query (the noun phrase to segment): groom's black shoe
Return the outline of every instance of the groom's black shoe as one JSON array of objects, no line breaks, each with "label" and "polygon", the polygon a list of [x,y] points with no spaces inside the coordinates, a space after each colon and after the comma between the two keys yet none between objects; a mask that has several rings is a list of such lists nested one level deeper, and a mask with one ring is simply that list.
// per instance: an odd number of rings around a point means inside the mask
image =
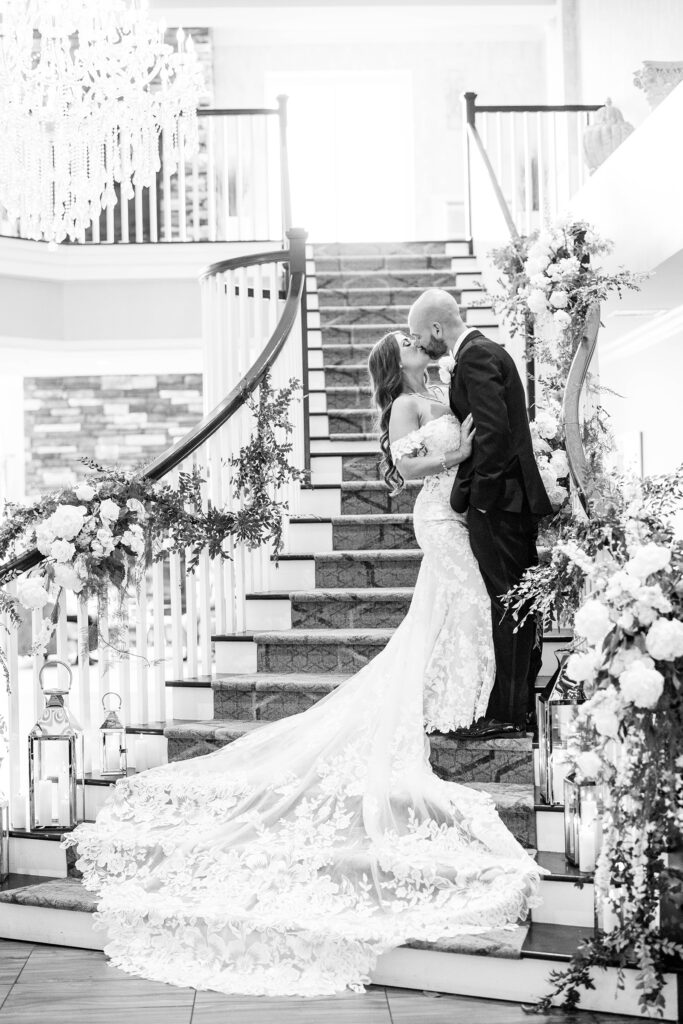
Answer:
[{"label": "groom's black shoe", "polygon": [[473,726],[474,734],[478,738],[512,738],[526,734],[523,726],[518,726],[513,723],[505,722],[500,721],[494,718],[482,718]]}]

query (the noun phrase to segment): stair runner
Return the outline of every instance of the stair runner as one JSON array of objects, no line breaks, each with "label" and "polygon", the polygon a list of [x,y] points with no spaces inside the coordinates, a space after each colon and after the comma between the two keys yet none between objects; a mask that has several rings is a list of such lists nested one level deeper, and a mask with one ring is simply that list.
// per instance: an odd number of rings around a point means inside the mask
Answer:
[{"label": "stair runner", "polygon": [[[385,644],[408,609],[421,558],[412,530],[412,511],[419,484],[408,484],[400,494],[391,498],[379,474],[374,412],[371,408],[367,361],[371,345],[389,329],[406,325],[408,307],[425,287],[445,287],[459,299],[466,323],[481,325],[487,336],[495,338],[498,331],[490,307],[483,303],[476,263],[466,243],[422,243],[315,245],[309,279],[313,306],[317,287],[319,327],[310,313],[311,339],[319,329],[318,363],[311,357],[311,379],[324,370],[324,389],[310,387],[312,408],[327,410],[327,430],[314,434],[312,500],[331,488],[339,497],[338,514],[301,516],[291,524],[312,537],[310,525],[326,523],[331,530],[331,550],[314,550],[291,556],[294,564],[314,563],[314,579],[283,593],[252,594],[249,600],[286,602],[291,613],[291,628],[260,629],[248,636],[215,636],[216,646],[243,641],[256,647],[255,671],[234,671],[168,685],[213,691],[213,720],[142,724],[128,731],[165,733],[170,761],[207,754],[270,721],[305,710],[371,659]],[[376,982],[487,996],[491,980],[481,964],[489,957],[496,957],[501,998],[528,1000],[545,991],[549,967],[568,958],[582,936],[592,929],[582,920],[590,914],[590,892],[580,920],[563,910],[520,923],[516,929],[405,947],[379,962]],[[532,737],[486,740],[457,740],[436,734],[431,739],[431,763],[439,776],[489,792],[507,826],[525,847],[536,850],[539,803],[535,803]],[[69,910],[68,919],[90,921],[95,901],[81,886],[72,862],[63,871],[70,877],[50,879],[11,877],[0,897],[5,913],[20,907]],[[566,865],[555,831],[555,852],[537,852],[538,861],[551,871],[542,884],[565,909],[582,898],[574,887],[556,883],[592,880]],[[44,940],[102,948],[88,923],[69,929],[62,923]],[[340,459],[342,479],[317,484],[316,460]],[[637,1014],[635,997],[606,1007],[596,995],[592,1007]],[[0,934],[38,939],[22,918]],[[524,970],[506,976],[503,963],[515,959]],[[544,818],[560,822],[549,808]],[[444,962],[437,959],[445,954],[459,954]]]}]

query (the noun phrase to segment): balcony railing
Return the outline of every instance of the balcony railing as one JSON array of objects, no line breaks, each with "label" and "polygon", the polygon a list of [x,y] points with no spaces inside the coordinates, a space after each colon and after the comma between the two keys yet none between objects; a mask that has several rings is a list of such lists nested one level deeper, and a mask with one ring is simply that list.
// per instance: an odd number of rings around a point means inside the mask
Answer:
[{"label": "balcony railing", "polygon": [[[78,241],[82,243],[144,243],[284,240],[291,225],[291,206],[287,146],[287,97],[279,96],[276,108],[198,109],[199,144],[196,154],[186,158],[181,150],[177,171],[170,172],[171,161],[167,156],[167,142],[162,135],[160,142],[160,169],[150,187],[135,186],[133,198],[122,200],[120,188],[116,186],[117,203],[107,208]],[[26,237],[19,222],[9,220],[5,211],[0,205],[0,236]]]},{"label": "balcony railing", "polygon": [[[463,98],[466,128],[476,129],[515,227],[522,234],[529,234],[545,221],[555,219],[567,206],[568,202],[583,184],[588,176],[583,153],[583,135],[599,105],[479,105],[475,92],[466,92]],[[467,228],[470,238],[473,229],[472,214],[469,145],[470,134],[466,134],[466,200]]]}]

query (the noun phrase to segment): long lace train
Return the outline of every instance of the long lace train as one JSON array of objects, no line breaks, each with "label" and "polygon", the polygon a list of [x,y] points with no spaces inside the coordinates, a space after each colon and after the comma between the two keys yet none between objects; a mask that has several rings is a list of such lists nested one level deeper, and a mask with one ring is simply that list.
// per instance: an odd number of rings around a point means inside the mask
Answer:
[{"label": "long lace train", "polygon": [[[263,726],[208,756],[161,766],[120,782],[94,824],[80,826],[66,841],[77,845],[85,885],[99,894],[97,922],[108,931],[107,955],[123,970],[155,980],[230,993],[277,995],[322,995],[367,984],[378,955],[410,940],[429,940],[511,926],[538,902],[539,872],[536,864],[504,827],[488,795],[438,778],[431,772],[423,726],[447,728],[472,721],[486,704],[493,676],[488,603],[469,548],[465,525],[443,502],[451,481],[446,478],[423,490],[415,516],[416,534],[426,552],[411,609],[385,649],[359,673],[305,713]],[[453,419],[418,439],[453,446]]]}]

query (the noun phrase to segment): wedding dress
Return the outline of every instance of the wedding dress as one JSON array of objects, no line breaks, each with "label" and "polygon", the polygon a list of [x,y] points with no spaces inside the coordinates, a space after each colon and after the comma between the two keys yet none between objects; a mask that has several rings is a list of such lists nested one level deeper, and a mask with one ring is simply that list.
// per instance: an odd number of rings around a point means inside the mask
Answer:
[{"label": "wedding dress", "polygon": [[[364,986],[380,953],[412,940],[430,940],[514,925],[538,900],[539,872],[535,863],[503,825],[488,795],[433,775],[424,728],[446,730],[469,723],[485,711],[494,671],[489,602],[468,542],[465,521],[449,508],[453,470],[427,479],[415,504],[415,531],[424,555],[410,610],[384,650],[353,677],[306,712],[262,726],[220,750],[201,757],[160,766],[121,781],[93,824],[81,825],[66,841],[77,846],[85,885],[99,894],[97,924],[108,931],[107,955],[122,970],[158,981],[227,993],[315,996]],[[449,412],[394,444],[394,457],[417,451],[441,453],[459,446],[459,424]]]}]

